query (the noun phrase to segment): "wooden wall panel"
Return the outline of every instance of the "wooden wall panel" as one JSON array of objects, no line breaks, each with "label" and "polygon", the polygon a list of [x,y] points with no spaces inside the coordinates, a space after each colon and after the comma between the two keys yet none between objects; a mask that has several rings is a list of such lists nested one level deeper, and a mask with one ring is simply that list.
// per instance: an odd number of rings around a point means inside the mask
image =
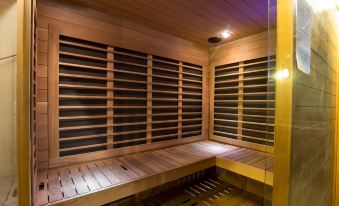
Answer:
[{"label": "wooden wall panel", "polygon": [[[37,129],[37,151],[38,169],[44,168],[43,165],[48,165],[48,115],[47,111],[48,105],[47,99],[48,95],[48,86],[47,82],[48,78],[47,79],[48,67],[47,63],[48,49],[48,29],[39,27],[39,22],[36,29],[37,34],[37,38],[38,44],[37,43],[38,58],[36,74],[37,76],[37,90],[36,107]],[[43,60],[39,59],[42,58]]]},{"label": "wooden wall panel", "polygon": [[[210,49],[210,98],[210,114],[209,135],[210,139],[262,151],[266,151],[273,152],[273,139],[267,140],[269,146],[268,147],[261,141],[262,146],[254,141],[260,143],[260,139],[253,138],[253,142],[247,141],[253,137],[269,135],[273,135],[273,130],[271,126],[268,122],[262,122],[263,115],[253,115],[254,110],[247,110],[245,115],[243,112],[254,105],[262,105],[266,100],[271,105],[266,109],[262,108],[261,111],[267,110],[267,116],[271,117],[268,113],[275,108],[271,108],[274,101],[270,95],[274,95],[274,88],[269,81],[272,81],[272,75],[274,71],[275,63],[274,54],[275,56],[275,31],[270,31],[257,34],[222,45]],[[230,138],[225,138],[214,134],[215,122],[215,115],[222,119],[217,119],[219,129],[228,131],[220,132],[224,135],[230,135]],[[219,110],[227,109],[220,104],[228,104],[229,109],[238,108],[238,111],[229,111],[225,114],[222,112],[215,113],[215,107]],[[267,85],[266,88],[257,88],[258,92],[254,94],[251,88],[254,86],[261,86]],[[260,127],[270,127],[268,131],[252,128],[253,126]],[[223,93],[223,87],[229,89]],[[272,122],[272,117],[266,120]],[[267,61],[268,56],[272,57]],[[214,106],[219,104],[219,108]],[[246,142],[241,140],[245,138]],[[217,76],[218,82],[215,81]],[[254,78],[258,78],[254,82]],[[242,106],[246,103],[246,107]],[[249,134],[253,132],[257,134]],[[235,88],[236,90],[227,87]],[[269,67],[273,68],[267,69]]]},{"label": "wooden wall panel", "polygon": [[[47,48],[52,44],[50,34],[52,25],[65,30],[73,32],[73,35],[82,38],[87,39],[86,37],[91,36],[91,40],[99,40],[103,43],[133,50],[144,52],[182,61],[202,65],[206,69],[208,66],[208,48],[192,43],[188,41],[141,26],[132,29],[120,26],[120,22],[111,22],[115,18],[103,20],[105,15],[96,14],[95,19],[84,15],[76,15],[80,12],[71,12],[71,8],[63,9],[53,7],[42,4],[38,4],[38,24],[39,50],[37,74],[39,81],[37,100],[37,111],[40,121],[45,120],[48,115],[48,122],[39,124],[40,129],[38,133],[39,169],[43,169],[49,167],[59,166],[65,164],[74,163],[85,156],[73,157],[65,157],[61,159],[56,158],[56,151],[51,151],[51,133],[48,133],[48,126],[54,125],[55,128],[56,123],[51,121],[52,112],[51,97],[47,83],[49,81],[56,81],[47,77],[52,70],[54,71],[51,61],[47,56],[51,56],[51,50]],[[128,149],[120,148],[110,153],[98,152],[94,155],[84,155],[89,159],[103,158],[108,156],[127,153],[131,151],[140,151],[144,149],[150,149],[170,145],[178,144],[178,142],[172,141],[165,142],[153,143],[143,148],[139,146],[132,146]],[[199,138],[185,139],[180,142],[189,142],[208,137],[205,134]],[[203,131],[207,131],[207,122],[204,118],[203,123]],[[209,98],[207,92],[204,92],[203,97],[205,99]],[[204,117],[207,117],[208,114],[205,110]],[[202,80],[206,82],[206,76]],[[76,31],[74,27],[80,28]],[[204,68],[204,72],[208,71]]]},{"label": "wooden wall panel", "polygon": [[31,174],[30,172],[31,180],[31,202],[34,202],[37,194],[38,188],[37,176],[39,156],[40,156],[39,151],[39,144],[40,144],[38,136],[38,131],[41,126],[44,127],[45,122],[43,117],[38,116],[37,111],[37,103],[36,105],[37,97],[38,85],[40,85],[45,89],[48,83],[43,81],[45,81],[45,77],[37,77],[38,63],[37,59],[39,51],[39,44],[37,26],[37,14],[36,1],[32,1],[32,5],[31,9],[32,15],[31,46],[30,48],[31,52],[30,71],[30,85],[31,83],[30,92],[31,97],[30,102],[30,137],[31,149],[30,147],[31,155]]},{"label": "wooden wall panel", "polygon": [[[162,33],[162,38],[158,31],[144,27],[139,30],[133,29],[117,25],[121,22],[114,23],[96,19],[85,16],[76,15],[80,11],[73,11],[68,8],[63,9],[57,8],[42,4],[38,4],[39,24],[41,28],[47,28],[48,24],[53,23],[62,23],[63,21],[99,31],[104,34],[110,35],[111,41],[117,40],[115,43],[116,46],[133,50],[144,51],[142,52],[183,60],[181,61],[194,62],[204,66],[208,65],[208,48],[203,46],[166,34]],[[149,34],[154,32],[157,36]],[[124,24],[130,24],[127,20]],[[184,50],[187,52],[182,52]]]},{"label": "wooden wall panel", "polygon": [[215,47],[210,48],[210,64],[212,67],[218,65],[228,64],[238,62],[264,57],[275,55],[276,35],[275,29],[269,32],[264,32],[246,37],[223,45]]}]

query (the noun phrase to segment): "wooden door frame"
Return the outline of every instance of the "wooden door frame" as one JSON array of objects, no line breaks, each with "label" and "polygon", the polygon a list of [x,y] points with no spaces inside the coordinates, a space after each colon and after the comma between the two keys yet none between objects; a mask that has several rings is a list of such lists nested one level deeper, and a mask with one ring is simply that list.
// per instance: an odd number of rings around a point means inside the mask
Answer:
[{"label": "wooden door frame", "polygon": [[291,156],[292,114],[293,78],[294,54],[294,4],[295,0],[277,0],[277,52],[276,56],[277,60],[277,71],[284,69],[288,69],[290,76],[284,79],[276,80],[276,96],[275,129],[275,151],[274,155],[275,159],[274,174],[273,201],[273,206],[285,206],[289,204],[290,170]]},{"label": "wooden door frame", "polygon": [[30,51],[31,29],[31,12],[32,0],[18,0],[17,3],[17,63],[16,90],[17,106],[16,104],[17,132],[17,165],[18,199],[18,205],[23,206],[27,206],[31,205],[31,199],[30,178],[31,174],[30,163],[30,118],[29,112],[30,110]]}]

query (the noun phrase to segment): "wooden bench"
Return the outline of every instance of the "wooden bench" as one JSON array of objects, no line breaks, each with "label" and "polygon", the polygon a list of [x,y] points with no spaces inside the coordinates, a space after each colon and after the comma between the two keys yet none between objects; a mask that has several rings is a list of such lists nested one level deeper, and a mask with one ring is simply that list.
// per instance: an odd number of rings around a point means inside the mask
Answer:
[{"label": "wooden bench", "polygon": [[[113,158],[84,163],[67,167],[52,169],[46,171],[40,172],[38,176],[39,182],[39,189],[36,202],[40,205],[101,205],[115,201],[120,199],[152,188],[175,180],[183,177],[212,167],[216,165],[225,168],[226,163],[221,160],[226,155],[230,155],[237,151],[243,151],[244,149],[235,146],[209,141],[203,141],[156,150],[139,153]],[[243,167],[238,172],[245,176],[247,175]],[[234,173],[238,169],[230,168]],[[253,175],[249,175],[251,179]]]},{"label": "wooden bench", "polygon": [[235,150],[227,152],[216,157],[216,166],[230,171],[252,179],[266,184],[272,186],[273,186],[273,170],[274,158],[272,154],[266,153],[244,148],[240,148]]}]

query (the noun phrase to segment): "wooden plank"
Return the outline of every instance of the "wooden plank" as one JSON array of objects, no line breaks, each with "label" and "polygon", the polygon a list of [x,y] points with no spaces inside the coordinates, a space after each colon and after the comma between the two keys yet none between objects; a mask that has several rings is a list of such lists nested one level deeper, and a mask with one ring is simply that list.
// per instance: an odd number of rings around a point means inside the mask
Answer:
[{"label": "wooden plank", "polygon": [[240,140],[227,138],[220,136],[212,134],[211,140],[219,142],[233,145],[241,147],[243,147],[256,150],[258,151],[267,152],[273,154],[274,152],[274,147],[261,144],[254,143],[250,142],[245,142]]},{"label": "wooden plank", "polygon": [[214,131],[214,120],[215,116],[214,112],[215,89],[215,67],[212,67],[210,64],[210,69],[208,74],[209,78],[209,117],[208,122],[209,126],[208,139],[211,139],[213,135]]},{"label": "wooden plank", "polygon": [[221,157],[217,157],[216,162],[216,166],[220,167],[233,172],[250,178],[269,185],[273,187],[273,175],[271,172],[270,174],[264,170],[262,169],[256,168],[249,165],[238,162],[228,159]]},{"label": "wooden plank", "polygon": [[241,140],[242,140],[242,135],[243,121],[242,123],[243,117],[243,109],[242,109],[244,104],[243,103],[244,98],[243,95],[243,90],[244,82],[243,84],[244,77],[244,73],[243,75],[244,70],[244,66],[243,68],[244,62],[240,62],[239,65],[239,82],[238,99],[238,131],[237,129],[238,139]]},{"label": "wooden plank", "polygon": [[183,63],[181,62],[179,62],[179,68],[178,66],[179,71],[178,78],[178,139],[181,139],[182,137],[182,130],[181,125],[182,127],[183,111],[182,107],[183,105],[183,101],[182,103],[183,95],[183,90],[182,85],[183,87],[183,80],[182,82],[183,76]]},{"label": "wooden plank", "polygon": [[43,205],[48,204],[48,176],[47,178],[48,172],[45,171],[38,174],[37,183],[38,187],[36,195],[36,199],[35,200],[37,205]]},{"label": "wooden plank", "polygon": [[64,197],[64,198],[68,198],[73,197],[77,195],[77,193],[75,189],[75,185],[74,185],[70,175],[69,169],[61,169],[59,170],[60,180],[61,184]]},{"label": "wooden plank", "polygon": [[[113,135],[110,135],[114,133],[113,128],[113,126],[108,126],[107,129],[107,134],[108,132],[107,139],[107,149],[113,149],[113,145],[111,144],[109,144],[113,142]],[[114,78],[114,71],[113,73],[114,67],[114,63],[110,62],[107,62],[107,70],[108,68],[107,74],[107,78]],[[107,106],[109,107],[113,107],[113,103],[112,99],[109,99],[114,97],[114,93],[113,90],[107,90]],[[107,111],[107,125],[112,125],[113,123],[113,118],[109,116],[113,116],[113,108],[108,108]],[[108,51],[107,56],[108,61],[114,61],[114,56],[112,52],[114,52],[114,48],[112,47],[108,47],[107,50]],[[109,88],[113,88],[113,86],[114,86],[112,81],[107,81],[107,87]]]},{"label": "wooden plank", "polygon": [[147,176],[147,173],[143,170],[142,169],[137,167],[137,165],[133,164],[133,161],[129,158],[127,156],[125,157],[119,157],[118,160],[123,163],[123,165],[137,174],[138,176],[142,177]]},{"label": "wooden plank", "polygon": [[201,131],[206,140],[209,139],[209,130],[210,124],[209,126],[210,112],[210,100],[211,96],[209,92],[210,82],[210,67],[203,67],[202,70],[202,77],[201,75],[202,81],[202,89],[201,91],[203,95],[201,101],[202,99],[202,131]]},{"label": "wooden plank", "polygon": [[117,184],[121,182],[121,180],[115,176],[113,172],[111,171],[107,165],[105,165],[103,161],[98,161],[94,164],[96,164],[98,168],[106,177],[111,183],[113,185]]},{"label": "wooden plank", "polygon": [[152,69],[153,63],[153,57],[152,55],[148,55],[147,58],[147,100],[147,130],[148,130],[146,135],[147,141],[148,145],[149,144],[152,142],[151,137],[152,139],[152,134],[151,129],[152,131],[152,90],[153,90],[152,86],[153,78],[152,79],[153,71],[153,67]]},{"label": "wooden plank", "polygon": [[147,175],[151,175],[155,173],[157,173],[157,169],[155,169],[151,166],[146,163],[145,158],[140,157],[138,154],[127,155],[128,160],[134,165],[144,171]]},{"label": "wooden plank", "polygon": [[87,185],[90,190],[90,191],[94,191],[101,188],[101,187],[98,182],[92,174],[88,168],[86,164],[84,164],[79,166],[79,170],[81,173]]},{"label": "wooden plank", "polygon": [[58,170],[49,170],[48,173],[48,190],[49,202],[51,203],[62,200],[63,198],[61,186],[59,178],[59,174]]},{"label": "wooden plank", "polygon": [[104,160],[104,163],[108,166],[109,166],[112,171],[121,181],[126,182],[124,181],[129,181],[138,177],[134,172],[130,170],[126,167],[120,162],[115,158],[113,159]]},{"label": "wooden plank", "polygon": [[70,170],[71,175],[73,182],[74,183],[77,194],[82,194],[86,193],[90,191],[81,173],[80,172],[78,167],[71,167]]},{"label": "wooden plank", "polygon": [[145,144],[144,146],[140,147],[140,145],[131,146],[127,148],[117,148],[113,150],[102,151],[90,153],[67,156],[57,158],[49,159],[48,163],[50,168],[58,167],[73,164],[77,164],[85,159],[87,160],[85,161],[91,161],[99,159],[114,157],[125,155],[132,153],[145,151],[147,150],[151,150],[168,147],[183,144],[185,144],[202,140],[204,140],[202,136],[200,135],[195,135],[195,136],[184,138],[179,141],[180,140],[172,140],[160,142],[156,142],[151,144]]},{"label": "wooden plank", "polygon": [[147,152],[153,156],[158,157],[158,161],[161,163],[165,164],[170,168],[175,168],[180,166],[181,164],[177,162],[174,161],[167,156],[166,157],[163,153],[159,152],[162,150],[155,150],[157,151],[153,151]]},{"label": "wooden plank", "polygon": [[[135,24],[130,28],[125,28],[126,24],[122,25],[117,25],[117,22],[122,22],[119,20],[112,21],[112,16],[107,17],[102,12],[101,14],[91,18],[87,15],[95,10],[89,12],[88,10],[81,15],[77,14],[80,10],[69,11],[69,7],[65,10],[39,4],[39,24],[42,27],[49,23],[61,25],[65,27],[65,31],[72,30],[64,34],[72,36],[76,35],[80,38],[87,39],[96,42],[100,40],[109,45],[114,45],[118,47],[130,49],[158,55],[170,58],[180,59],[184,61],[193,61],[198,64],[208,64],[208,48],[189,42],[179,38],[144,27],[134,23],[129,22],[128,24]],[[120,34],[124,34],[126,38],[125,41],[121,41]],[[93,31],[97,31],[95,36],[86,30]],[[155,33],[159,37],[154,37]],[[172,46],[176,44],[176,48]],[[143,27],[142,31],[139,30]],[[146,30],[148,33],[144,33]]]},{"label": "wooden plank", "polygon": [[49,139],[49,158],[54,158],[59,157],[59,130],[58,132],[59,126],[59,112],[55,112],[59,110],[59,101],[55,101],[59,99],[59,83],[58,76],[59,70],[58,66],[59,58],[59,34],[55,31],[54,27],[49,27],[49,32],[48,37],[49,41],[48,60],[49,63],[48,68],[48,100],[49,132],[48,131]]},{"label": "wooden plank", "polygon": [[104,188],[112,185],[108,179],[107,180],[106,176],[101,173],[99,169],[96,165],[97,164],[91,163],[87,163],[87,165],[89,169],[98,182],[102,188]]}]

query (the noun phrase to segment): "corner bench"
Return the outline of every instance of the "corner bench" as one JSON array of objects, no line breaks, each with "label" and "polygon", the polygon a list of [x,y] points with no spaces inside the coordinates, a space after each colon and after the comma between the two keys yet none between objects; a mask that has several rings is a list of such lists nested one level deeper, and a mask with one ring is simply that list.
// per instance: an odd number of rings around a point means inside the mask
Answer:
[{"label": "corner bench", "polygon": [[[198,142],[161,149],[149,151],[85,163],[59,168],[55,168],[40,172],[38,175],[39,188],[36,201],[38,205],[101,205],[112,202],[178,179],[197,172],[216,166],[222,167],[245,176],[248,168],[250,178],[265,182],[266,180],[261,178],[257,178],[252,174],[253,166],[264,173],[264,167],[259,164],[251,164],[257,161],[251,161],[245,158],[247,149],[211,141],[201,141]],[[246,153],[239,160],[239,166],[233,166],[237,164],[236,153],[239,152]],[[246,163],[250,162],[251,163],[246,169]],[[262,159],[262,156],[253,159]],[[254,154],[252,149],[249,153]]]}]

